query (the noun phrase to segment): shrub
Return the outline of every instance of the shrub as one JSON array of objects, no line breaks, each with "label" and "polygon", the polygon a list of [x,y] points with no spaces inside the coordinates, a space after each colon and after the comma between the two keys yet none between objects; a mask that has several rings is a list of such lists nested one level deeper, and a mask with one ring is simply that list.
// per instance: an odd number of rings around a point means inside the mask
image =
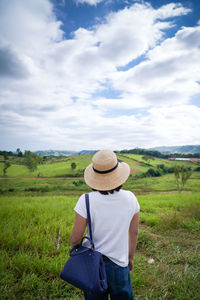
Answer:
[{"label": "shrub", "polygon": [[149,169],[148,170],[145,174],[146,176],[144,177],[157,177],[162,175],[162,172],[158,170],[151,168]]},{"label": "shrub", "polygon": [[196,168],[195,167],[194,171],[198,171],[199,173],[200,169],[200,166]]},{"label": "shrub", "polygon": [[79,181],[75,181],[72,183],[76,186],[80,186],[84,184],[85,182],[82,180],[77,180]]}]

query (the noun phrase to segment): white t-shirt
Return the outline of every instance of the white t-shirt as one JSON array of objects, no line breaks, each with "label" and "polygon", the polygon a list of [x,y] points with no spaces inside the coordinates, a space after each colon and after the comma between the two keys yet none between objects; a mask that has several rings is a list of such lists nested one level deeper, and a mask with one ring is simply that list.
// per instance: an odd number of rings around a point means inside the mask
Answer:
[{"label": "white t-shirt", "polygon": [[[114,262],[120,266],[125,267],[128,265],[129,243],[129,229],[130,223],[134,215],[139,212],[140,208],[139,204],[135,196],[132,192],[124,190],[120,190],[119,192],[116,191],[112,194],[107,195],[103,195],[99,192],[93,192],[89,193],[89,197],[91,221],[92,227],[93,241],[95,246],[95,250],[100,252]],[[85,201],[85,193],[79,199],[74,209],[78,214],[87,219],[87,213]],[[89,242],[85,241],[84,245],[89,247]],[[89,236],[89,230],[87,226],[87,236]]]}]

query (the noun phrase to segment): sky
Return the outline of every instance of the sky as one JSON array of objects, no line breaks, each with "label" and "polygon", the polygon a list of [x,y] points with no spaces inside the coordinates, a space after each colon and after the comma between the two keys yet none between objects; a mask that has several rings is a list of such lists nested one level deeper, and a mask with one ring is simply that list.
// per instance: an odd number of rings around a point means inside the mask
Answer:
[{"label": "sky", "polygon": [[144,1],[124,0],[0,0],[0,150],[14,151],[18,148],[31,151],[52,149],[77,151],[87,149],[108,149],[117,150],[160,146],[191,145],[200,144],[200,0],[175,1],[161,0]]}]

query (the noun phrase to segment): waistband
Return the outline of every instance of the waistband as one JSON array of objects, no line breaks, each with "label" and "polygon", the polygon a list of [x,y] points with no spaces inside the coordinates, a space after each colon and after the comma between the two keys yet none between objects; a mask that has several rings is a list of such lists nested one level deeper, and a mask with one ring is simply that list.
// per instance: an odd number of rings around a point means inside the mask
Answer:
[{"label": "waistband", "polygon": [[121,266],[115,263],[106,256],[102,254],[103,259],[105,263],[109,263],[114,266],[120,268],[128,268],[128,266],[124,267]]},{"label": "waistband", "polygon": [[102,255],[104,262],[108,262],[111,263],[109,262],[113,263],[107,256],[103,255]]}]

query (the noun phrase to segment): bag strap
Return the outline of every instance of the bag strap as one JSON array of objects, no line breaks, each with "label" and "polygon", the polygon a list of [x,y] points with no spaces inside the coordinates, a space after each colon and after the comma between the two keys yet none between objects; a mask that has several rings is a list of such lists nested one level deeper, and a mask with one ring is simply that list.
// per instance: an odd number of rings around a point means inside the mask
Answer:
[{"label": "bag strap", "polygon": [[87,194],[85,194],[85,199],[87,212],[87,216],[89,229],[90,239],[93,240],[92,238],[92,234],[91,221],[90,212],[89,199],[89,195]]}]

